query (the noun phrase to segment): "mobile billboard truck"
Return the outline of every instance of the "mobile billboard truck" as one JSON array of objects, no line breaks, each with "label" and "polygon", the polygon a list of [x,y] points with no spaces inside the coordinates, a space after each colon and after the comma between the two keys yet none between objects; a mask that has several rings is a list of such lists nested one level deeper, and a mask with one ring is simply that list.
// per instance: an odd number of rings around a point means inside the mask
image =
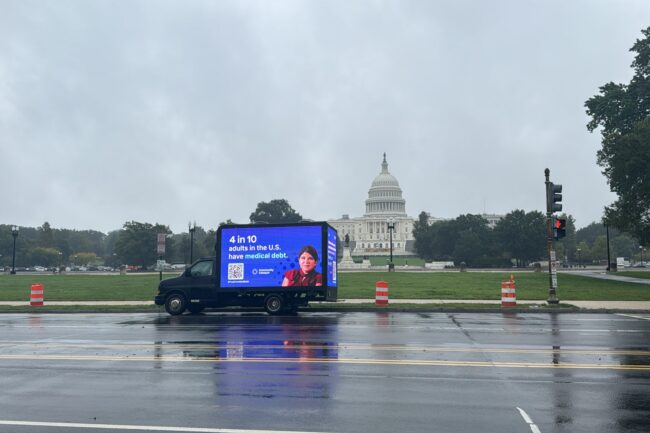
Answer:
[{"label": "mobile billboard truck", "polygon": [[197,260],[178,277],[161,281],[155,299],[156,305],[164,305],[167,312],[172,315],[179,315],[187,310],[195,314],[206,308],[218,308],[234,306],[249,307],[262,307],[270,314],[293,313],[300,307],[308,305],[309,301],[337,301],[337,231],[325,222],[308,222],[310,223],[278,224],[223,225],[217,230],[215,250],[216,256]]}]

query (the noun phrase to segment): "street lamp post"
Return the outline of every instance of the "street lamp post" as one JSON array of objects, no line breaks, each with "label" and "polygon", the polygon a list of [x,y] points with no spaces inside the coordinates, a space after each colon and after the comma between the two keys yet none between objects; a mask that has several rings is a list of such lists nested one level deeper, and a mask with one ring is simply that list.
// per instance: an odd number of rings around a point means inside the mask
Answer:
[{"label": "street lamp post", "polygon": [[13,238],[13,244],[12,265],[12,269],[10,273],[11,274],[16,274],[15,267],[16,244],[16,240],[18,236],[19,232],[19,227],[17,226],[12,226],[11,231]]},{"label": "street lamp post", "polygon": [[580,248],[577,248],[578,262],[578,268],[580,268],[581,264],[580,256],[581,250]]},{"label": "street lamp post", "polygon": [[395,228],[395,219],[391,217],[387,221],[387,227],[389,231],[390,243],[390,251],[389,272],[390,272],[394,271],[393,254],[393,248],[392,235]]},{"label": "street lamp post", "polygon": [[643,246],[639,246],[639,248],[641,252],[641,266],[644,267],[645,267],[644,259],[644,255],[643,255],[645,248]]},{"label": "street lamp post", "polygon": [[607,224],[605,224],[606,232],[607,252],[607,264],[606,271],[611,271],[610,267],[611,267],[610,247],[609,230],[609,228]]},{"label": "street lamp post", "polygon": [[190,266],[193,262],[193,241],[194,233],[196,229],[196,222],[193,223],[195,224],[188,223],[188,228],[190,235]]}]

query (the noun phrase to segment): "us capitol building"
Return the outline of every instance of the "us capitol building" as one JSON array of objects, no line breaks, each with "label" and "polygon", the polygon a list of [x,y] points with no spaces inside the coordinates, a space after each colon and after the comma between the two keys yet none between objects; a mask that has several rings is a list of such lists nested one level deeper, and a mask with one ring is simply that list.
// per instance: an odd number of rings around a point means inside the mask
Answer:
[{"label": "us capitol building", "polygon": [[[415,255],[413,229],[416,219],[406,215],[405,202],[398,180],[388,171],[388,165],[385,152],[380,172],[372,182],[365,203],[365,213],[362,217],[350,218],[348,214],[339,219],[328,220],[328,223],[336,229],[341,240],[349,235],[351,253],[356,256],[365,255],[388,255],[390,251],[390,235],[388,227],[388,221],[394,222],[394,229],[392,234],[393,250],[393,255]],[[494,226],[503,215],[482,214],[487,219],[490,226]],[[429,216],[429,224],[444,219]]]}]

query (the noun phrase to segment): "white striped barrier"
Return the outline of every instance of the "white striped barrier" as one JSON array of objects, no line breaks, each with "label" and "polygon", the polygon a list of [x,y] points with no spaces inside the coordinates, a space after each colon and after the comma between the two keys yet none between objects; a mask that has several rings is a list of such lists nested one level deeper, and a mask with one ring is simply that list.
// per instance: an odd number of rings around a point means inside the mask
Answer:
[{"label": "white striped barrier", "polygon": [[44,298],[44,287],[42,283],[31,284],[30,306],[43,306]]},{"label": "white striped barrier", "polygon": [[383,306],[388,305],[389,291],[388,293],[388,283],[383,281],[377,281],[376,284],[376,305]]},{"label": "white striped barrier", "polygon": [[511,274],[509,281],[503,281],[501,284],[501,307],[516,307],[516,288],[514,279]]}]

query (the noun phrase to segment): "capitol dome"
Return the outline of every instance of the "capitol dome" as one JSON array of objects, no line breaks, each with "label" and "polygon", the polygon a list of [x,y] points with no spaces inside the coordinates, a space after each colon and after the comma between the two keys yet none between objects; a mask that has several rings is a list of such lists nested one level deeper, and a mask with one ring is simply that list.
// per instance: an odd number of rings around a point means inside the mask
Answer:
[{"label": "capitol dome", "polygon": [[396,178],[389,173],[386,158],[385,152],[380,174],[376,176],[372,183],[368,193],[368,198],[365,202],[366,206],[366,211],[365,216],[398,217],[406,217],[405,206],[405,201],[402,197],[402,191]]}]

